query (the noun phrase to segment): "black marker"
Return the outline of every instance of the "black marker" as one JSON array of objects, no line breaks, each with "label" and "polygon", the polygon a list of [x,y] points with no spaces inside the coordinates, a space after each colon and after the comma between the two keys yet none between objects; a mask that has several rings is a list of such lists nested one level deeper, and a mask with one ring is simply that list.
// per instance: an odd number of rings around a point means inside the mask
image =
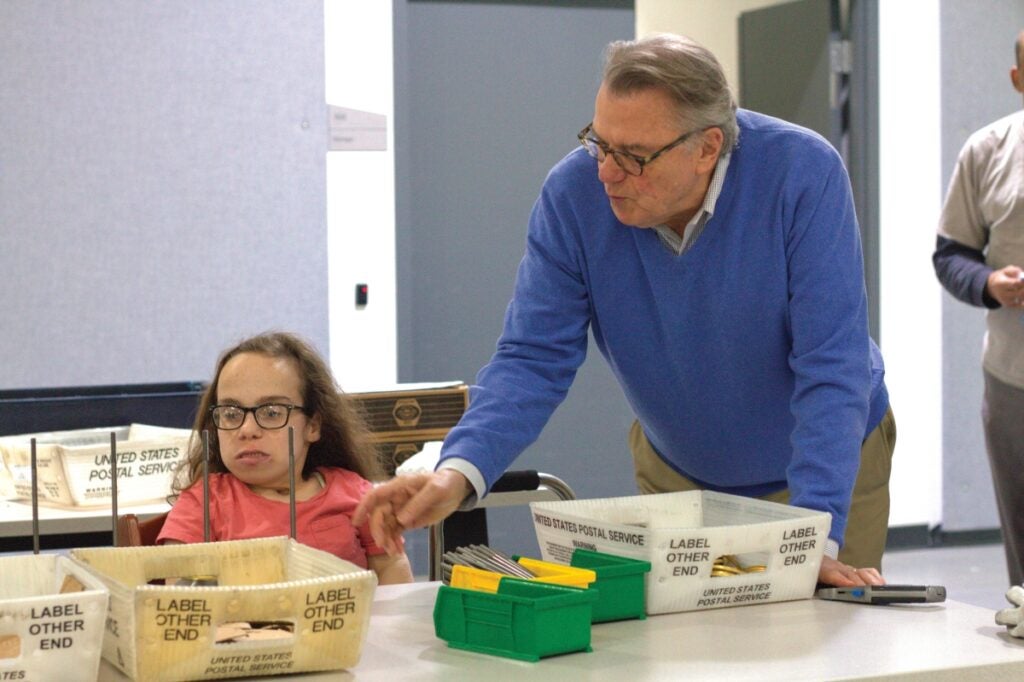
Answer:
[{"label": "black marker", "polygon": [[946,601],[946,588],[941,586],[884,585],[877,586],[830,587],[818,589],[816,593],[817,597],[822,599],[879,605],[925,603],[934,603]]}]

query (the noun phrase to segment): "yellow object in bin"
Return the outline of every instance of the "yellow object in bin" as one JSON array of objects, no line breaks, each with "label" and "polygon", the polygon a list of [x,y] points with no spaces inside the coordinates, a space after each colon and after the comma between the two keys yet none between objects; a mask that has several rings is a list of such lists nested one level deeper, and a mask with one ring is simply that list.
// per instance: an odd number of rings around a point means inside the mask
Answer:
[{"label": "yellow object in bin", "polygon": [[582,589],[586,589],[598,579],[596,572],[587,568],[567,566],[541,560],[524,557],[515,557],[516,562],[529,570],[537,576],[536,581],[541,582],[548,582]]},{"label": "yellow object in bin", "polygon": [[[535,578],[528,579],[529,582],[537,582],[586,589],[597,579],[596,573],[592,570],[567,566],[523,557],[515,557],[516,562],[535,574]],[[456,565],[452,567],[451,587],[496,593],[501,579],[510,576],[496,572],[463,565]]]}]

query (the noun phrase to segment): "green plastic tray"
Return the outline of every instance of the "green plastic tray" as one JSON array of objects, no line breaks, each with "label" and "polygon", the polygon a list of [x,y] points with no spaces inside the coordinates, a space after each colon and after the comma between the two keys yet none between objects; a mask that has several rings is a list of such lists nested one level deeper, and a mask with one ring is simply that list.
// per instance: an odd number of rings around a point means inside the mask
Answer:
[{"label": "green plastic tray", "polygon": [[645,574],[651,571],[651,562],[581,549],[574,549],[570,564],[574,567],[585,568],[595,571],[597,578],[590,588],[598,592],[599,598],[593,605],[592,618],[593,623],[630,619],[645,619]]},{"label": "green plastic tray", "polygon": [[434,610],[435,631],[438,637],[448,642],[449,647],[528,661],[536,661],[543,657],[581,651],[590,652],[592,605],[598,599],[594,591],[502,577],[496,594],[441,585],[439,589]]}]

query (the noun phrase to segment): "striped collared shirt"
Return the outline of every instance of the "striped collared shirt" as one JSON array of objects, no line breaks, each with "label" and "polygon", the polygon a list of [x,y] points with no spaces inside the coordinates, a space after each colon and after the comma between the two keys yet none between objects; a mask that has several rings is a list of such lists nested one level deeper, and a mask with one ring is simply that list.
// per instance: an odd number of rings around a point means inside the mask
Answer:
[{"label": "striped collared shirt", "polygon": [[690,249],[702,233],[708,221],[713,214],[715,205],[720,194],[730,160],[731,154],[726,154],[718,160],[702,205],[686,226],[682,237],[669,227],[664,225],[654,226],[664,246],[677,255],[682,255]]}]

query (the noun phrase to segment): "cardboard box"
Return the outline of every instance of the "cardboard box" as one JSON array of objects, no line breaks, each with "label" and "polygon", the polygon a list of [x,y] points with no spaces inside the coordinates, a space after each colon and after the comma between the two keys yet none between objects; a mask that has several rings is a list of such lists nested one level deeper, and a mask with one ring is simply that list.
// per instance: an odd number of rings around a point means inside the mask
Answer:
[{"label": "cardboard box", "polygon": [[100,581],[65,557],[57,555],[22,555],[0,557],[0,680],[52,680],[92,682],[97,678],[108,602],[108,591]]},{"label": "cardboard box", "polygon": [[112,472],[110,450],[110,433],[115,432],[117,458],[118,504],[131,504],[162,500],[169,494],[173,477],[180,461],[186,458],[191,430],[134,424],[129,426],[63,431],[2,437],[0,441],[0,453],[7,467],[16,499],[31,499],[31,439],[36,438],[39,503],[65,507],[110,506]]},{"label": "cardboard box", "polygon": [[[579,548],[648,561],[652,564],[646,587],[646,613],[654,614],[800,599],[812,597],[832,517],[825,513],[760,500],[706,491],[696,491],[614,498],[529,503],[543,559],[569,565],[574,549]],[[720,576],[713,566],[720,557],[732,557],[752,571]]]},{"label": "cardboard box", "polygon": [[[262,539],[128,548],[73,549],[70,556],[104,582],[110,591],[110,605],[102,656],[131,678],[145,682],[215,679],[350,668],[358,662],[369,624],[371,603],[377,582],[376,574],[324,552],[283,537]],[[178,578],[198,585],[151,584]]]},{"label": "cardboard box", "polygon": [[424,442],[443,440],[451,428],[456,425],[468,406],[469,400],[468,386],[459,382],[440,385],[402,384],[383,390],[350,392],[349,396],[354,400],[364,416],[384,467],[388,475],[394,475],[397,466],[422,449]]},{"label": "cardboard box", "polygon": [[426,444],[439,439],[433,438],[425,438],[415,437],[409,440],[395,439],[385,441],[375,440],[374,444],[376,448],[378,457],[388,477],[393,477],[400,466],[412,457],[423,450]]}]

